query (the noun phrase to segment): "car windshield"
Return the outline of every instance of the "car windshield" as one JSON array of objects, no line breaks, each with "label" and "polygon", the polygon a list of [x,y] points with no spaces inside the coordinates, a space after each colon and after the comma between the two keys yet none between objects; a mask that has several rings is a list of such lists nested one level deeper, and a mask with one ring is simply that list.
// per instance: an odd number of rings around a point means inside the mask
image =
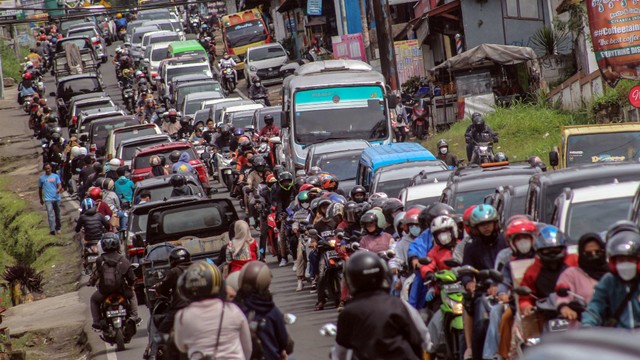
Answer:
[{"label": "car windshield", "polygon": [[232,124],[234,128],[243,128],[241,129],[247,128],[250,124],[251,126],[252,122],[253,114],[245,115],[247,114],[243,115],[231,116],[231,124]]},{"label": "car windshield", "polygon": [[73,25],[85,23],[85,20],[83,19],[75,19],[73,20],[69,20],[62,22],[60,26],[60,30],[63,32],[68,29]]},{"label": "car windshield", "polygon": [[303,90],[295,93],[294,108],[294,137],[297,144],[308,145],[334,139],[364,139],[369,141],[384,140],[389,137],[389,121],[386,115],[386,110],[382,88],[378,86],[356,86],[350,87],[323,88],[310,90]]},{"label": "car windshield", "polygon": [[203,83],[192,85],[186,85],[179,88],[178,92],[178,96],[177,103],[180,104],[182,103],[186,95],[193,93],[204,92],[208,92],[212,91],[221,92],[221,87],[219,83],[215,82],[209,82],[202,84]]},{"label": "car windshield", "polygon": [[175,31],[174,27],[173,26],[170,22],[165,22],[167,23],[160,23],[156,24],[161,30],[174,31]]},{"label": "car windshield", "polygon": [[566,161],[568,167],[588,164],[608,162],[633,161],[638,160],[640,151],[640,131],[632,131],[628,132],[569,135],[567,142]]},{"label": "car windshield", "polygon": [[178,209],[172,212],[171,210],[164,212],[162,219],[162,232],[166,234],[172,234],[201,231],[208,228],[216,228],[220,227],[225,223],[224,214],[221,214],[218,208],[214,206],[208,207],[201,207],[190,209]]},{"label": "car windshield", "polygon": [[95,30],[93,29],[87,29],[77,30],[73,29],[69,31],[69,37],[74,36],[83,36],[91,38],[96,36]]},{"label": "car windshield", "polygon": [[[174,34],[166,34],[159,36],[152,36],[149,42],[150,45],[153,44],[165,42],[179,41],[180,39],[178,35],[179,34],[172,33]],[[165,50],[166,52],[166,47]]]},{"label": "car windshield", "polygon": [[196,159],[196,156],[192,148],[170,148],[143,154],[138,154],[134,159],[132,169],[139,169],[148,168],[151,166],[149,162],[150,156],[157,155],[165,158],[167,166],[173,165],[169,160],[169,156],[172,151],[177,150],[181,152],[187,152],[190,159]]},{"label": "car windshield", "polygon": [[202,74],[210,76],[210,70],[208,65],[192,65],[186,66],[175,67],[167,69],[167,77],[166,81],[171,81],[175,76],[190,75],[197,75]]},{"label": "car windshield", "polygon": [[[135,33],[133,33],[131,41],[132,44],[140,44],[142,40],[142,37],[147,33],[151,31],[154,31],[149,28],[141,28],[144,30],[140,30],[136,29]],[[158,31],[156,26],[155,31]]]},{"label": "car windshield", "polygon": [[167,51],[167,47],[161,47],[157,48],[154,48],[151,53],[151,61],[158,62],[166,58]]},{"label": "car windshield", "polygon": [[251,49],[249,55],[250,61],[258,61],[286,56],[285,51],[281,47],[277,46],[272,46],[268,47]]},{"label": "car windshield", "polygon": [[114,148],[118,147],[122,141],[139,137],[147,135],[153,135],[157,134],[156,128],[152,126],[145,126],[145,127],[133,129],[133,130],[118,131],[115,135]]},{"label": "car windshield", "polygon": [[260,112],[259,114],[257,130],[261,129],[265,126],[264,119],[265,115],[270,115],[273,117],[274,121],[274,125],[278,127],[279,129],[281,126],[281,114],[280,110],[275,112]]},{"label": "car windshield", "polygon": [[411,181],[411,177],[406,179],[402,179],[386,180],[378,182],[376,186],[376,193],[382,192],[386,193],[390,197],[397,198],[399,195],[401,190],[406,187],[410,185]]},{"label": "car windshield", "polygon": [[[157,200],[161,200],[170,198],[173,190],[173,186],[169,183],[167,183],[160,186],[152,187],[145,187],[144,190],[148,190],[151,195],[151,199]],[[189,182],[188,185],[191,189],[192,194],[197,194],[201,192],[199,188],[194,184]]]},{"label": "car windshield", "polygon": [[[567,214],[566,225],[566,233],[570,239],[577,241],[580,237],[586,233],[592,232],[599,233],[608,229],[610,225],[619,220],[626,220],[632,204],[632,197],[624,197],[622,198],[610,198],[596,201],[576,203],[572,203]],[[606,209],[606,211],[594,211],[594,209]]]},{"label": "car windshield", "polygon": [[80,104],[76,105],[74,115],[79,113],[83,111],[99,109],[107,107],[111,107],[114,106],[113,102],[110,100],[102,100],[104,101],[96,102],[92,102],[84,104]]},{"label": "car windshield", "polygon": [[66,51],[64,50],[67,44],[72,44],[76,45],[79,49],[87,49],[91,46],[89,42],[84,39],[75,39],[71,40],[67,40],[57,46],[58,51]]},{"label": "car windshield", "polygon": [[171,13],[168,10],[166,11],[142,12],[141,12],[137,15],[137,19],[140,20],[156,20],[171,19],[172,17]]},{"label": "car windshield", "polygon": [[120,157],[121,160],[132,160],[134,157],[136,152],[140,149],[146,147],[152,146],[158,144],[167,143],[171,141],[165,138],[163,139],[157,139],[144,142],[138,142],[134,144],[125,146],[122,149],[122,153]]},{"label": "car windshield", "polygon": [[262,20],[254,20],[224,28],[228,47],[233,48],[263,41],[268,37]]},{"label": "car windshield", "polygon": [[355,179],[357,168],[362,150],[355,152],[344,152],[339,156],[333,155],[329,157],[327,156],[322,157],[318,160],[317,164],[323,171],[331,174],[335,174],[340,181],[351,180]]},{"label": "car windshield", "polygon": [[58,94],[61,98],[65,99],[65,101],[76,95],[98,92],[102,91],[100,84],[97,78],[81,78],[67,81],[62,84],[62,91]]},{"label": "car windshield", "polygon": [[89,140],[97,144],[96,140],[100,139],[103,146],[110,131],[116,129],[128,126],[134,125],[138,122],[134,119],[121,120],[123,121],[92,124],[91,123],[92,128],[91,132],[93,139]]},{"label": "car windshield", "polygon": [[184,112],[186,114],[184,115],[188,114],[190,115],[195,114],[196,111],[201,110],[202,106],[202,103],[209,99],[195,99],[193,100],[189,100],[186,104]]},{"label": "car windshield", "polygon": [[440,196],[438,195],[439,196],[421,198],[412,200],[405,203],[405,208],[409,208],[415,205],[418,205],[427,206],[435,202],[439,202]]},{"label": "car windshield", "polygon": [[457,213],[461,213],[470,206],[484,203],[485,196],[489,195],[495,192],[495,188],[486,189],[466,192],[457,192],[453,203],[453,207]]}]

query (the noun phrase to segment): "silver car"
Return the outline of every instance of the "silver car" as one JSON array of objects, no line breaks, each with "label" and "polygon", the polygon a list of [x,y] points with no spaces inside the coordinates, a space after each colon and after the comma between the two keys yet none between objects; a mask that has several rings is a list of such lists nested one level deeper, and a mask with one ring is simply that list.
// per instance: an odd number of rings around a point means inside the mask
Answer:
[{"label": "silver car", "polygon": [[282,78],[280,74],[280,70],[281,66],[287,63],[289,59],[287,53],[280,43],[272,43],[249,48],[246,53],[244,70],[247,81],[247,86],[251,85],[253,76],[259,77],[263,84],[281,82]]},{"label": "silver car", "polygon": [[84,36],[90,38],[91,41],[95,49],[97,58],[100,58],[103,63],[106,63],[108,59],[107,48],[106,42],[94,25],[88,25],[85,27],[74,27],[68,31],[67,37],[78,36]]}]

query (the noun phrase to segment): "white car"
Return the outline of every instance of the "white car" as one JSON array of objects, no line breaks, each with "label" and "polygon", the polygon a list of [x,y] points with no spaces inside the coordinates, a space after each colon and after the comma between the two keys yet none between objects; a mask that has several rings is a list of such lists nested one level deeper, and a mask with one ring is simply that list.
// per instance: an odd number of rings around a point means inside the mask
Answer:
[{"label": "white car", "polygon": [[434,202],[438,202],[447,183],[446,181],[439,181],[435,180],[435,181],[407,187],[400,191],[399,198],[403,203],[405,208],[408,208],[414,205],[421,205],[426,206]]},{"label": "white car", "polygon": [[229,117],[232,113],[241,111],[254,110],[259,109],[264,107],[264,105],[257,103],[253,103],[255,104],[239,105],[235,106],[227,107],[222,110],[222,113],[220,118],[222,122],[226,123],[230,123],[230,119]]},{"label": "white car", "polygon": [[277,42],[254,47],[247,49],[244,66],[245,77],[247,80],[247,87],[251,86],[251,80],[253,76],[258,76],[263,84],[283,82],[282,76],[280,74],[280,68],[290,60],[287,53],[281,44]]},{"label": "white car", "polygon": [[149,54],[148,58],[144,59],[149,63],[146,64],[147,74],[150,81],[155,82],[153,81],[158,75],[158,69],[161,61],[167,58],[168,44],[169,46],[170,42],[165,42],[161,43],[151,44],[148,50]]}]

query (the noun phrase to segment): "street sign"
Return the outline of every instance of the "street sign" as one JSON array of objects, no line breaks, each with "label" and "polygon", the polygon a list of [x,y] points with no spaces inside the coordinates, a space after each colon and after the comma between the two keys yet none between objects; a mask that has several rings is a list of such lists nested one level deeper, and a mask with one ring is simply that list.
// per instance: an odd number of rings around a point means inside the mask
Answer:
[{"label": "street sign", "polygon": [[312,16],[318,16],[322,15],[322,1],[320,0],[308,0],[307,3],[307,15]]},{"label": "street sign", "polygon": [[629,95],[630,104],[636,108],[640,108],[640,85],[636,86],[635,86],[630,90]]}]

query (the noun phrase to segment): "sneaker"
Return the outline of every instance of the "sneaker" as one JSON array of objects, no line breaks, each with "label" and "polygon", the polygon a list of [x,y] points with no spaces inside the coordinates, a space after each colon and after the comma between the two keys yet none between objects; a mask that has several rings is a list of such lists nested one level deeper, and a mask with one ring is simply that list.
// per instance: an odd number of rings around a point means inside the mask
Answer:
[{"label": "sneaker", "polygon": [[131,319],[132,320],[135,322],[136,326],[140,325],[143,321],[143,319],[137,316],[132,316]]},{"label": "sneaker", "polygon": [[286,259],[282,259],[279,265],[279,267],[284,267],[288,265],[288,261]]},{"label": "sneaker", "polygon": [[325,303],[323,302],[319,302],[317,303],[316,303],[314,311],[320,311],[324,309]]},{"label": "sneaker", "polygon": [[302,291],[304,287],[303,282],[302,280],[298,280],[297,289],[296,287],[296,292]]},{"label": "sneaker", "polygon": [[310,294],[315,294],[317,293],[317,289],[316,288],[312,288],[310,291]]},{"label": "sneaker", "polygon": [[49,234],[53,236],[57,235],[56,234],[56,232],[54,231],[50,231],[50,233]]},{"label": "sneaker", "polygon": [[297,264],[294,263],[293,268],[292,266],[292,271],[295,272],[297,271]]}]

